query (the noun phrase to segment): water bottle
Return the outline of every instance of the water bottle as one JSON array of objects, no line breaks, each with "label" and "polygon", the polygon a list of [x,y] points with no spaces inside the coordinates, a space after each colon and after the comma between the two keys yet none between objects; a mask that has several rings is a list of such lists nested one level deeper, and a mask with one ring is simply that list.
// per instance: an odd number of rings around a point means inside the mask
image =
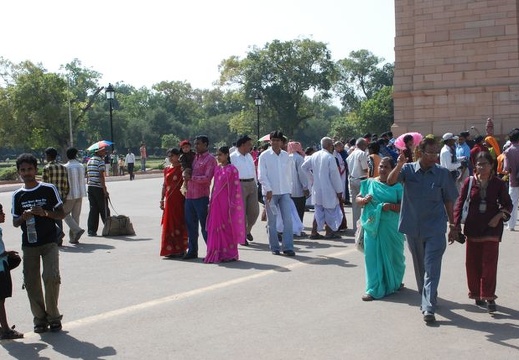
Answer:
[{"label": "water bottle", "polygon": [[27,236],[28,243],[36,243],[37,241],[37,235],[35,223],[35,218],[36,217],[32,216],[30,218],[26,220]]}]

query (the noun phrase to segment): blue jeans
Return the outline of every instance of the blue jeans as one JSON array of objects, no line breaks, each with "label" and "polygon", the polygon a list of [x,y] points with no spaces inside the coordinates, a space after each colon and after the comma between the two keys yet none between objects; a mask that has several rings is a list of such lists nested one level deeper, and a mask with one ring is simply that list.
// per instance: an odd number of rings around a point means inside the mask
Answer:
[{"label": "blue jeans", "polygon": [[209,196],[196,199],[185,199],[185,217],[188,233],[188,253],[193,254],[198,254],[198,250],[199,224],[201,228],[204,240],[207,244],[206,220],[208,212]]},{"label": "blue jeans", "polygon": [[440,279],[441,269],[442,257],[446,248],[446,242],[445,235],[431,235],[424,237],[414,237],[406,235],[408,244],[413,260],[414,269],[419,293],[421,294],[421,308],[422,312],[428,312],[435,313],[437,298],[437,291]]},{"label": "blue jeans", "polygon": [[[269,204],[265,199],[267,213],[268,227],[269,243],[271,251],[280,251],[280,247],[278,239],[276,226],[277,216],[281,216],[283,221],[282,251],[293,250],[293,227],[291,210],[292,200],[289,194],[282,194],[280,195],[273,195]],[[273,207],[275,208],[276,215],[272,212]],[[279,212],[277,207],[275,206],[279,205]]]}]

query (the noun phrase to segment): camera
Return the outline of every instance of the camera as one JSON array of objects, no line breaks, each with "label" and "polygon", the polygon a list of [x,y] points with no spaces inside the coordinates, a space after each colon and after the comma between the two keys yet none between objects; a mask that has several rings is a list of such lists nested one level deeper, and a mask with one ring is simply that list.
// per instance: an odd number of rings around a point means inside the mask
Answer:
[{"label": "camera", "polygon": [[456,241],[460,243],[460,244],[464,244],[466,240],[466,236],[461,232],[459,232]]}]

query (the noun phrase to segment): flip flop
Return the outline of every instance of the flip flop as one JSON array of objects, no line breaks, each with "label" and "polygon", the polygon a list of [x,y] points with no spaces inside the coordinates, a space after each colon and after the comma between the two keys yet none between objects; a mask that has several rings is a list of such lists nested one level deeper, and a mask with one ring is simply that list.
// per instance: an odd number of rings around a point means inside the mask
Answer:
[{"label": "flip flop", "polygon": [[324,236],[324,239],[337,239],[341,238],[340,234],[338,234],[334,232],[333,232],[329,234]]},{"label": "flip flop", "polygon": [[325,238],[324,236],[318,233],[314,235],[313,234],[309,236],[309,239],[321,239]]}]

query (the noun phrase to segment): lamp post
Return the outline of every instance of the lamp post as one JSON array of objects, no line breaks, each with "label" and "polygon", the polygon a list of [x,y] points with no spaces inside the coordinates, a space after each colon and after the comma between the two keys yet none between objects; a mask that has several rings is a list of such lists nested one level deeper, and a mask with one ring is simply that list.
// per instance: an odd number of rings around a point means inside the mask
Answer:
[{"label": "lamp post", "polygon": [[109,83],[109,84],[105,91],[106,97],[108,101],[109,99],[110,108],[109,106],[110,116],[110,125],[111,137],[110,141],[112,142],[111,148],[112,146],[112,152],[113,154],[114,147],[113,126],[113,120],[112,116],[113,108],[113,102],[115,95],[115,91],[111,83]]},{"label": "lamp post", "polygon": [[263,100],[261,94],[258,92],[257,92],[254,101],[255,99],[255,104],[257,108],[257,140],[259,143],[260,135],[260,108],[262,105]]}]

